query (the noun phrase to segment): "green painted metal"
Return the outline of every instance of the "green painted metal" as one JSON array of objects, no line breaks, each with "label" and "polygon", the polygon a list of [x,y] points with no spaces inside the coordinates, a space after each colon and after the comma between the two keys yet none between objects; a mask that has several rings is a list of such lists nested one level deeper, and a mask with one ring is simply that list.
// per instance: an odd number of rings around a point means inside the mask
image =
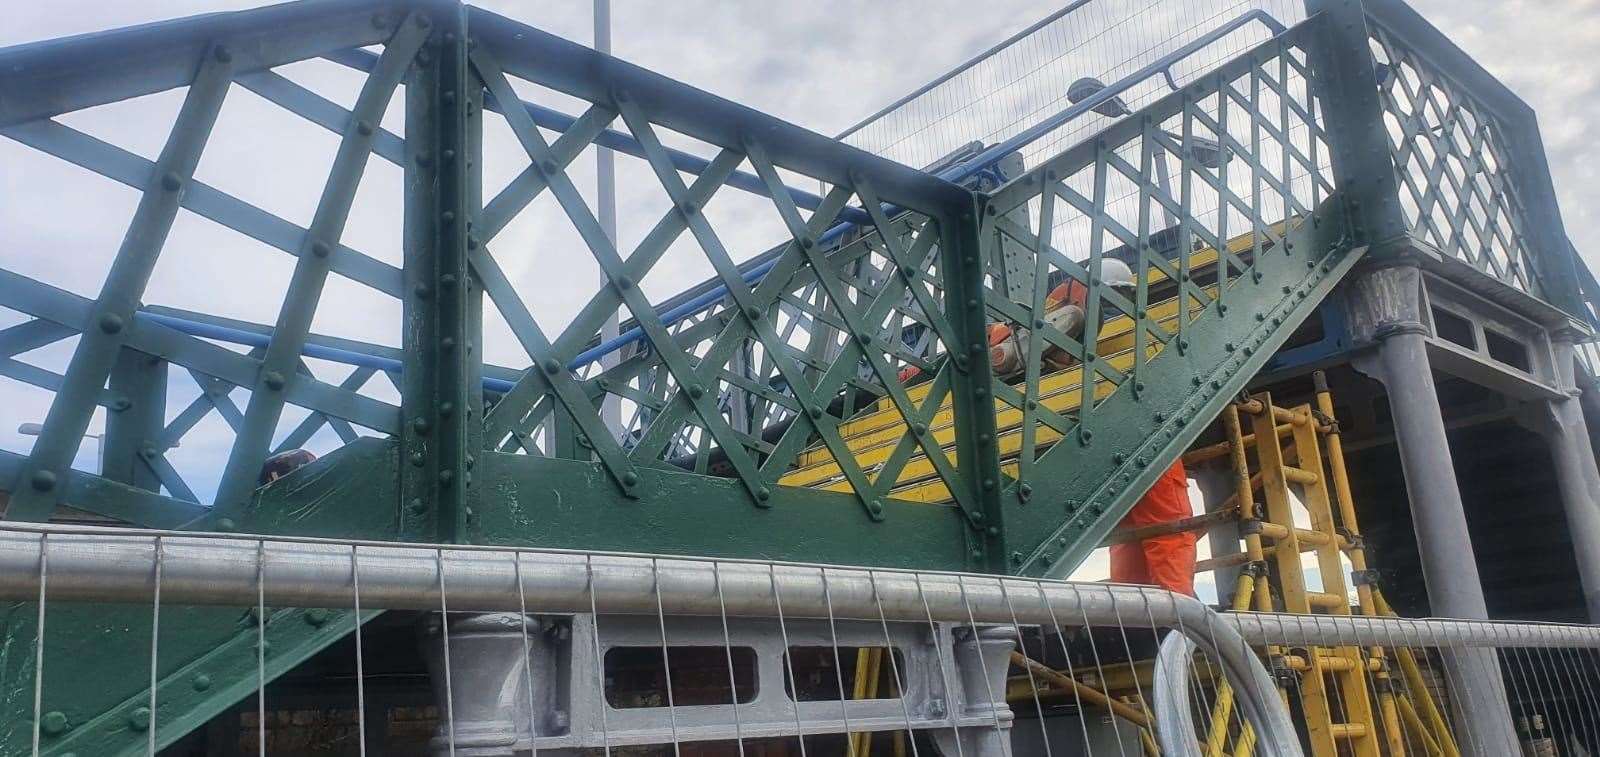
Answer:
[{"label": "green painted metal", "polygon": [[298,379],[295,371],[331,265],[329,260],[342,233],[373,143],[376,126],[429,29],[425,16],[410,16],[399,21],[375,70],[364,83],[344,132],[315,213],[300,247],[300,253],[274,331],[251,387],[250,399],[222,476],[217,499],[218,507],[229,508],[244,500],[255,485],[284,406],[287,387]]},{"label": "green painted metal", "polygon": [[[349,609],[268,609],[266,628],[259,629],[254,609],[164,606],[161,611],[156,708],[152,719],[148,683],[151,648],[151,608],[146,606],[53,604],[49,606],[45,626],[42,755],[145,755],[151,724],[156,728],[156,748],[163,748],[254,693],[264,680],[268,683],[354,630],[356,616]],[[0,610],[5,642],[0,648],[0,668],[7,682],[0,712],[0,744],[6,754],[26,754],[33,733],[32,700],[37,609],[28,604],[11,604]],[[257,643],[266,639],[266,668],[258,669]],[[376,612],[363,612],[362,623],[376,616]]]},{"label": "green painted metal", "polygon": [[[36,320],[0,332],[0,373],[59,392],[32,456],[0,453],[8,519],[44,519],[58,503],[141,526],[292,535],[648,552],[1057,575],[1072,569],[1359,260],[1419,230],[1399,213],[1401,191],[1429,203],[1453,180],[1436,165],[1409,180],[1394,173],[1396,157],[1439,142],[1408,123],[1397,145],[1381,126],[1402,85],[1378,83],[1368,49],[1447,70],[1428,78],[1457,109],[1523,122],[1474,75],[1463,75],[1385,0],[1372,26],[1361,2],[1318,0],[1314,17],[989,193],[967,190],[459,2],[302,3],[62,44],[109,70],[97,75],[57,54],[0,51],[0,63],[34,89],[53,66],[65,91],[53,100],[0,83],[0,134],[145,192],[114,271],[94,301],[0,270],[0,303]],[[180,206],[296,257],[294,278],[264,348],[246,356],[133,315],[168,224]],[[146,741],[135,712],[148,701],[150,607],[48,606],[45,687],[49,754],[136,754]],[[341,137],[311,227],[302,228],[190,178],[230,79]],[[156,690],[158,743],[167,743],[235,704],[257,687],[255,621],[241,611],[163,607]],[[496,236],[532,201],[552,198],[607,278],[559,334],[542,326],[495,256]],[[301,356],[327,275],[334,272],[402,302],[402,349],[373,348],[401,365],[399,407],[363,394],[380,369],[368,365],[333,384],[317,379]],[[614,247],[567,173],[612,126],[628,130],[669,201],[632,250]],[[163,156],[152,162],[50,119],[60,113],[188,84],[191,93]],[[375,155],[403,168],[403,265],[396,269],[339,242],[365,161]],[[761,257],[771,269],[755,281],[703,209],[747,161],[754,175],[738,175],[784,222],[788,237]],[[663,319],[638,286],[686,235],[704,252],[727,296],[683,322]],[[29,739],[34,607],[4,609],[0,754]],[[164,454],[212,411],[236,430],[215,511],[200,506]],[[269,680],[352,631],[356,618],[338,609],[274,609],[267,624]],[[265,68],[383,43],[349,111]],[[482,197],[484,113],[506,118],[529,163],[496,197]],[[1541,274],[1551,270],[1548,200],[1534,179],[1516,175],[1489,199],[1532,208],[1519,227]],[[492,303],[527,355],[528,371],[489,370],[510,389],[485,395],[481,314]],[[269,486],[254,485],[264,455],[308,440],[327,425],[345,446]],[[1026,369],[1011,383],[992,375],[985,332],[991,320],[1026,327]],[[517,97],[520,81],[587,103],[553,141]],[[111,411],[104,478],[66,469],[94,407]],[[606,369],[577,361],[619,308],[644,335]],[[1062,333],[1043,321],[1049,288],[1070,278],[1086,289],[1083,333]],[[845,428],[866,410],[893,416],[875,464],[862,463]],[[63,376],[11,357],[77,333],[81,345]],[[832,455],[834,492],[781,485],[800,459]],[[175,365],[202,387],[201,397],[166,422],[164,375]],[[713,152],[691,181],[663,143],[667,130],[701,142]],[[1114,256],[1141,274],[1131,293],[1112,291],[1091,273]],[[1063,388],[1039,358],[1046,349],[1070,355],[1090,379]],[[617,396],[640,410],[620,439],[605,428],[598,407]],[[386,103],[405,84],[404,138],[377,126]],[[1499,129],[1501,167],[1529,159],[1529,141]],[[832,187],[819,201],[786,187],[789,172]],[[919,485],[943,487],[947,505],[901,499]],[[279,428],[287,404],[311,411],[295,428]],[[926,389],[901,386],[899,369],[921,369]],[[227,394],[239,386],[253,391],[242,411]],[[1455,230],[1493,228],[1455,217]],[[1127,344],[1101,355],[1102,337]],[[1176,300],[1176,320],[1156,313]]]},{"label": "green painted metal", "polygon": [[233,59],[231,51],[219,45],[204,54],[169,138],[145,183],[141,200],[89,317],[94,326],[84,329],[60,389],[56,392],[38,440],[17,479],[25,485],[13,485],[6,517],[12,520],[46,520],[60,501],[61,489],[56,482],[64,478],[88,426],[99,393],[113,369],[135,310],[179,209],[179,196],[192,176],[227,93]]}]

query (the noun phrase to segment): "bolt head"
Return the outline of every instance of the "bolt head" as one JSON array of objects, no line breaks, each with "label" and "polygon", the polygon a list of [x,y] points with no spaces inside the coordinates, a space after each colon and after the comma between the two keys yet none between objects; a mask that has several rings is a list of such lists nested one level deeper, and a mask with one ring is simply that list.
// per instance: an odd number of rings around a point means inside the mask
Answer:
[{"label": "bolt head", "polygon": [[147,707],[138,707],[129,712],[127,720],[129,727],[133,730],[141,732],[145,731],[150,726],[151,712]]},{"label": "bolt head", "polygon": [[41,718],[40,729],[43,734],[49,736],[58,736],[66,731],[71,726],[67,717],[62,711],[50,711]]}]

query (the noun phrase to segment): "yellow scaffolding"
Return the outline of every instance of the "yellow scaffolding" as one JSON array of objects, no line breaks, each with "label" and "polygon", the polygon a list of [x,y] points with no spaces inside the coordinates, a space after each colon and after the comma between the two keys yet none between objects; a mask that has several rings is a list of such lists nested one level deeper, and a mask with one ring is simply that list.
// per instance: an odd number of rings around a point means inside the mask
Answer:
[{"label": "yellow scaffolding", "polygon": [[[1222,442],[1192,450],[1183,458],[1190,469],[1221,463],[1230,472],[1234,493],[1204,514],[1177,522],[1114,532],[1106,543],[1124,543],[1172,533],[1203,530],[1220,523],[1237,522],[1244,551],[1200,562],[1196,572],[1240,568],[1231,605],[1234,611],[1381,616],[1394,614],[1373,582],[1350,488],[1340,431],[1324,375],[1314,374],[1315,402],[1279,408],[1268,392],[1248,396],[1224,409],[1221,418]],[[1404,648],[1392,650],[1358,644],[1302,648],[1268,645],[1259,651],[1280,675],[1280,693],[1303,717],[1311,754],[1317,757],[1373,757],[1425,754],[1431,757],[1460,757],[1458,748],[1426,682],[1427,656]],[[1082,683],[1093,671],[1055,671],[1017,654],[1014,666],[1028,671],[1044,685],[1035,693],[1021,677],[1013,680],[1008,699],[1020,702],[1033,696],[1058,696],[1076,691],[1084,702],[1100,706],[1128,699],[1124,707],[1109,709],[1136,725],[1145,726],[1141,691],[1149,685],[1147,666],[1130,665],[1131,675],[1099,681],[1100,690]],[[1200,681],[1215,691],[1203,745],[1207,757],[1252,754],[1255,735],[1235,717],[1233,692],[1221,678],[1203,669]],[[1306,553],[1313,554],[1321,586],[1307,585]]]}]

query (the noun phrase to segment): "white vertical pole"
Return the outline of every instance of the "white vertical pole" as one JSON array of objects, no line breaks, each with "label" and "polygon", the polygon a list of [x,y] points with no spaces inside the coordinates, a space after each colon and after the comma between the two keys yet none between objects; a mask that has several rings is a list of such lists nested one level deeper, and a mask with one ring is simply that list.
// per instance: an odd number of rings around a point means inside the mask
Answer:
[{"label": "white vertical pole", "polygon": [[[596,184],[598,219],[603,231],[615,247],[617,241],[614,153],[606,147],[596,147]],[[606,54],[611,54],[610,0],[593,0],[594,20],[594,50]],[[609,394],[604,397],[601,409],[601,419],[615,436],[620,437],[622,430],[620,400],[616,395]],[[619,316],[614,312],[601,327],[601,343],[605,342],[619,335]],[[618,364],[620,353],[614,352],[601,357],[600,366],[603,371]],[[607,282],[601,281],[601,287]]]}]

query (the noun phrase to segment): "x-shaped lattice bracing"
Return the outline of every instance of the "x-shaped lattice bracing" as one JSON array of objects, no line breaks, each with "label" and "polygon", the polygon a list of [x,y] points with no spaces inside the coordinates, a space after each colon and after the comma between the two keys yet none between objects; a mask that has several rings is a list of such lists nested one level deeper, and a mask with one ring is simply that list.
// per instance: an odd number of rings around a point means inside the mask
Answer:
[{"label": "x-shaped lattice bracing", "polygon": [[[632,465],[653,464],[665,454],[696,449],[701,467],[708,442],[714,442],[758,505],[767,502],[771,485],[813,433],[833,452],[872,515],[882,510],[872,499],[873,484],[851,459],[827,407],[844,384],[862,385],[853,367],[865,361],[878,393],[886,391],[901,410],[912,407],[878,348],[902,363],[918,357],[882,340],[879,325],[894,312],[904,316],[905,285],[885,275],[911,257],[930,258],[934,231],[910,253],[898,248],[901,222],[876,217],[879,227],[898,231],[852,244],[863,258],[880,249],[884,266],[861,265],[855,278],[840,275],[840,253],[823,254],[818,241],[838,220],[853,192],[837,186],[805,220],[758,141],[746,140],[742,152],[724,148],[691,185],[685,186],[643,109],[619,92],[611,103],[593,105],[589,113],[619,112],[673,206],[626,260],[617,253],[564,173],[566,165],[604,129],[606,118],[581,119],[550,147],[524,112],[500,107],[533,164],[484,209],[471,244],[474,270],[540,371],[529,372],[486,416],[489,439],[516,438],[509,448],[528,447],[527,437],[559,406],[614,477],[625,483]],[[489,240],[513,215],[548,188],[611,282],[588,302],[553,345],[545,338],[488,253]],[[783,248],[766,277],[751,287],[700,210],[747,158],[795,240]],[[636,286],[684,230],[692,234],[726,290],[722,316],[680,330],[665,324]],[[625,452],[599,422],[593,390],[587,392],[570,373],[587,365],[562,365],[563,356],[588,343],[604,318],[619,306],[631,312],[645,349],[584,383],[635,403],[637,435]],[[734,428],[730,397],[736,388],[781,409],[791,428],[775,445],[759,439],[757,427]],[[471,59],[494,103],[514,103],[516,96],[490,48],[479,45]],[[814,344],[823,325],[837,333],[864,336],[871,349],[849,339],[820,356],[801,355],[791,334],[799,327]],[[759,348],[762,377],[774,372],[783,389],[777,393],[729,368],[753,348]],[[916,305],[923,312],[939,312],[925,293]],[[774,325],[774,312],[788,314],[784,334]],[[857,188],[866,206],[880,201]],[[852,304],[870,296],[871,305],[862,310]],[[925,449],[942,459],[943,452],[931,444]]]},{"label": "x-shaped lattice bracing", "polygon": [[1502,282],[1536,295],[1540,292],[1534,261],[1525,236],[1525,210],[1503,167],[1504,129],[1490,110],[1479,103],[1455,82],[1379,28],[1375,28],[1371,44],[1390,74],[1380,84],[1380,96],[1387,114],[1396,120],[1388,135],[1400,184],[1410,205],[1405,209],[1413,222],[1446,254],[1458,258]]}]

